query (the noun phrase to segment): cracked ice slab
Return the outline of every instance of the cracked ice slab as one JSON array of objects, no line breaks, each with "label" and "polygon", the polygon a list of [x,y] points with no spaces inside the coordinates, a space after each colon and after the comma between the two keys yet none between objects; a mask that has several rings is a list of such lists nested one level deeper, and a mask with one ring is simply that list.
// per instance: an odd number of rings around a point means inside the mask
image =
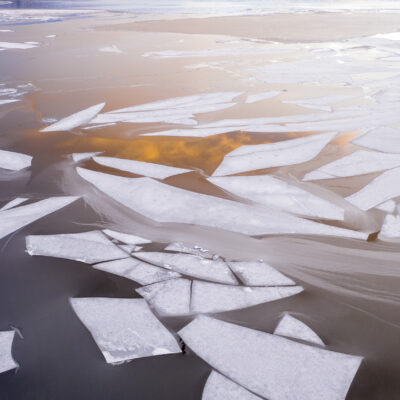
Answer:
[{"label": "cracked ice slab", "polygon": [[144,300],[140,299],[100,298],[70,298],[72,307],[79,318],[89,331],[107,362],[115,364],[132,360],[138,358],[165,354],[180,353],[181,349],[173,336],[157,319],[153,314]]},{"label": "cracked ice slab", "polygon": [[77,200],[80,197],[70,196],[63,197],[53,197],[30,204],[3,211],[0,214],[0,239],[17,230],[29,224],[62,208]]},{"label": "cracked ice slab", "polygon": [[158,252],[139,252],[134,255],[140,259],[180,273],[186,275],[201,279],[234,285],[237,285],[238,283],[227,264],[227,263],[221,260],[212,260],[189,254],[177,254]]},{"label": "cracked ice slab", "polygon": [[89,182],[115,200],[129,208],[158,222],[167,222],[195,224],[224,229],[249,235],[278,234],[303,234],[326,235],[367,239],[368,234],[364,232],[359,232],[327,225],[303,219],[278,211],[271,212],[249,205],[208,195],[197,193],[167,185],[149,178],[125,178],[80,168],[76,168],[78,173],[83,179]]},{"label": "cracked ice slab", "polygon": [[225,285],[199,281],[193,281],[192,288],[191,312],[196,314],[205,313],[213,313],[222,312],[246,308],[265,303],[270,302],[298,294],[304,290],[301,286],[273,287],[246,287]]},{"label": "cracked ice slab", "polygon": [[254,176],[239,176],[217,177],[206,178],[213,184],[238,196],[270,207],[281,209],[288,212],[323,219],[344,220],[344,210],[332,203],[289,183],[278,179],[269,175],[256,175]]},{"label": "cracked ice slab", "polygon": [[362,210],[366,211],[384,202],[400,195],[400,187],[398,183],[400,179],[400,167],[398,167],[385,172],[372,180],[372,181],[357,192],[347,197],[345,199]]},{"label": "cracked ice slab", "polygon": [[332,179],[366,174],[394,168],[400,166],[400,154],[388,154],[371,151],[358,150],[351,154],[327,164],[315,170],[308,173],[303,177],[303,181],[328,179]]},{"label": "cracked ice slab", "polygon": [[326,346],[321,339],[314,331],[301,321],[293,317],[286,313],[282,319],[281,319],[274,332],[275,335],[279,335],[284,336],[291,338],[299,339],[322,346]]},{"label": "cracked ice slab", "polygon": [[362,358],[357,356],[348,355],[298,343],[279,336],[247,328],[218,320],[205,316],[199,316],[179,332],[180,336],[189,347],[201,358],[218,371],[233,381],[243,386],[254,393],[271,400],[343,400],[360,365]]},{"label": "cracked ice slab", "polygon": [[30,199],[28,198],[22,198],[19,197],[12,200],[7,203],[2,207],[1,206],[0,211],[4,211],[15,207],[19,205],[28,200]]},{"label": "cracked ice slab", "polygon": [[151,240],[134,235],[120,232],[108,229],[104,229],[103,232],[108,236],[119,241],[129,245],[146,244],[151,243]]},{"label": "cracked ice slab", "polygon": [[13,358],[12,353],[12,345],[15,334],[15,331],[1,331],[0,334],[0,373],[2,373],[14,369],[18,367],[18,365]]},{"label": "cracked ice slab", "polygon": [[106,166],[125,171],[135,174],[146,176],[159,179],[164,179],[172,176],[189,172],[192,172],[192,170],[173,167],[164,165],[145,162],[133,160],[110,157],[98,156],[94,156],[93,159],[96,163]]},{"label": "cracked ice slab", "polygon": [[243,387],[239,385],[215,371],[212,371],[207,380],[204,389],[203,388],[202,400],[261,400],[261,398],[250,392]]},{"label": "cracked ice slab", "polygon": [[302,163],[311,160],[316,157],[327,144],[336,136],[336,132],[313,135],[269,144],[251,145],[242,146],[227,154],[221,163],[214,172],[212,176],[221,176],[262,169]]},{"label": "cracked ice slab", "polygon": [[18,171],[27,167],[31,166],[31,162],[33,157],[25,154],[10,151],[2,150],[0,148],[0,168],[14,171]]},{"label": "cracked ice slab", "polygon": [[352,143],[356,145],[384,152],[391,153],[400,153],[400,130],[398,129],[383,126],[383,127],[376,128],[369,131],[363,135],[353,140]]},{"label": "cracked ice slab", "polygon": [[133,258],[127,258],[123,259],[100,263],[93,266],[96,269],[118,275],[137,282],[142,285],[147,285],[166,280],[180,277],[181,275],[178,273],[137,260]]},{"label": "cracked ice slab", "polygon": [[228,262],[229,267],[244,284],[250,286],[282,286],[295,285],[295,282],[281,273],[271,266],[263,262],[244,261],[246,262]]},{"label": "cracked ice slab", "polygon": [[66,117],[47,127],[39,131],[42,132],[65,131],[71,130],[80,126],[88,123],[95,118],[98,113],[104,108],[105,104],[104,102],[99,104],[95,105]]},{"label": "cracked ice slab", "polygon": [[82,262],[90,264],[106,261],[130,257],[128,254],[110,241],[99,231],[88,232],[72,234],[42,235],[30,235],[26,237],[26,245],[27,251],[30,255],[54,257],[68,259]]}]

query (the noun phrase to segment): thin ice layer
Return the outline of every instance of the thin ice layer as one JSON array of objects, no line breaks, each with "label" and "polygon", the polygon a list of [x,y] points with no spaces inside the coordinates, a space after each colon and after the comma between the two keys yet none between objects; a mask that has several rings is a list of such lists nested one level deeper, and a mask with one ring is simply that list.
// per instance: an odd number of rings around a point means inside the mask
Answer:
[{"label": "thin ice layer", "polygon": [[301,321],[295,318],[288,314],[285,314],[283,318],[281,319],[274,332],[275,335],[279,335],[284,336],[291,338],[299,339],[322,346],[326,346],[325,345],[318,335],[314,331]]},{"label": "thin ice layer", "polygon": [[252,261],[248,261],[246,262],[228,262],[229,266],[235,274],[245,285],[252,286],[282,286],[295,285],[295,282],[264,262]]},{"label": "thin ice layer", "polygon": [[66,206],[77,200],[80,197],[70,196],[63,197],[53,197],[30,204],[10,209],[0,213],[0,239],[17,230],[33,222]]},{"label": "thin ice layer", "polygon": [[336,133],[322,133],[324,134],[313,135],[269,144],[251,145],[242,146],[226,155],[221,163],[214,172],[212,176],[219,176],[230,175],[243,172],[287,165],[292,165],[305,162],[310,160],[317,156],[321,151],[336,135]]},{"label": "thin ice layer", "polygon": [[384,152],[393,153],[400,153],[400,130],[395,128],[382,126],[382,127],[375,128],[369,131],[363,135],[353,140],[352,143],[360,146]]},{"label": "thin ice layer", "polygon": [[275,234],[306,234],[339,236],[366,239],[369,234],[326,225],[292,216],[279,211],[270,212],[253,206],[203,194],[193,192],[161,183],[148,178],[125,178],[102,173],[80,168],[76,170],[81,177],[94,185],[109,196],[127,207],[158,222],[168,222],[194,224],[209,226],[219,228],[250,235]]},{"label": "thin ice layer", "polygon": [[269,175],[255,175],[253,176],[212,177],[207,179],[212,183],[238,196],[270,207],[301,215],[325,219],[344,220],[344,210],[332,203],[302,189]]},{"label": "thin ice layer", "polygon": [[142,285],[147,285],[166,280],[180,277],[180,274],[172,271],[143,262],[133,258],[126,258],[123,259],[100,263],[93,266],[94,268],[130,279]]},{"label": "thin ice layer", "polygon": [[199,281],[193,281],[192,288],[191,313],[211,313],[222,312],[246,308],[272,301],[295,295],[303,291],[302,286],[272,287],[246,287],[225,285]]},{"label": "thin ice layer", "polygon": [[2,150],[0,148],[0,168],[14,171],[18,171],[27,167],[31,166],[31,162],[33,157],[25,154],[10,151]]},{"label": "thin ice layer", "polygon": [[221,260],[212,260],[189,254],[175,254],[160,252],[139,252],[134,255],[143,260],[180,273],[186,275],[211,281],[236,285],[237,281],[226,263]]},{"label": "thin ice layer", "polygon": [[210,252],[210,251],[199,246],[193,246],[185,245],[184,243],[180,242],[173,242],[166,247],[165,250],[191,254],[205,258],[209,258],[210,259],[214,257],[214,254]]},{"label": "thin ice layer", "polygon": [[75,312],[90,332],[94,340],[108,363],[120,363],[143,357],[175,353],[180,353],[181,349],[173,336],[157,319],[153,314],[144,300],[140,299],[100,298],[71,298],[71,304]]},{"label": "thin ice layer", "polygon": [[15,331],[1,331],[0,334],[0,373],[2,373],[14,369],[18,367],[18,365],[13,358],[12,353],[12,345],[15,334]]},{"label": "thin ice layer", "polygon": [[0,211],[4,211],[15,207],[19,205],[28,200],[29,200],[28,198],[18,197],[14,199],[5,204],[4,206],[0,208]]},{"label": "thin ice layer", "polygon": [[110,167],[129,172],[136,174],[150,177],[160,179],[164,179],[168,177],[189,172],[191,172],[191,170],[151,163],[133,160],[123,159],[110,157],[96,156],[92,159],[99,164]]},{"label": "thin ice layer", "polygon": [[361,357],[338,353],[315,347],[302,344],[277,336],[221,321],[205,316],[199,316],[179,332],[180,336],[191,350],[222,374],[251,391],[270,400],[344,400],[362,360]]},{"label": "thin ice layer", "polygon": [[103,231],[106,235],[110,237],[126,244],[132,245],[143,244],[151,243],[151,240],[147,239],[134,235],[116,231],[108,229],[104,229]]},{"label": "thin ice layer", "polygon": [[41,130],[41,132],[66,131],[71,130],[85,124],[89,123],[104,107],[106,103],[102,103],[95,105],[66,117],[47,127]]}]

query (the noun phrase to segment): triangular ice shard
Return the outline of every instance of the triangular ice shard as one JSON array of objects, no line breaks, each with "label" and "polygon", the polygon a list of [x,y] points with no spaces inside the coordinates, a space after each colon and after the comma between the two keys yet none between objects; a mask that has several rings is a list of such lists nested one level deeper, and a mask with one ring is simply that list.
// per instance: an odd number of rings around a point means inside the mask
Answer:
[{"label": "triangular ice shard", "polygon": [[31,162],[33,157],[25,154],[10,151],[2,150],[0,148],[0,167],[7,170],[18,171],[27,167],[31,166]]},{"label": "triangular ice shard", "polygon": [[18,365],[15,361],[12,356],[12,345],[15,334],[15,331],[1,331],[0,334],[0,373],[2,373],[18,367]]},{"label": "triangular ice shard", "polygon": [[19,205],[28,200],[30,199],[28,198],[19,197],[12,200],[7,203],[2,207],[1,206],[0,211],[4,211],[15,207]]}]

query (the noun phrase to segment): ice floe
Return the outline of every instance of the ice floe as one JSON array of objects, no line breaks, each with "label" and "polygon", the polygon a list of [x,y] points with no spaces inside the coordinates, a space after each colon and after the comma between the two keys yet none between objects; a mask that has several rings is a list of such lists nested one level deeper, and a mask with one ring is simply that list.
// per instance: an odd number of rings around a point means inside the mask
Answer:
[{"label": "ice floe", "polygon": [[18,365],[13,358],[12,353],[12,345],[15,334],[15,331],[1,331],[0,334],[0,373],[2,373],[14,369],[18,367]]},{"label": "ice floe", "polygon": [[117,48],[119,47],[115,45],[110,45],[112,46],[108,46],[100,48],[99,47],[99,51],[103,52],[116,53],[123,53],[121,49]]},{"label": "ice floe", "polygon": [[214,254],[210,252],[210,251],[199,246],[193,246],[185,245],[184,243],[180,242],[175,242],[170,244],[164,249],[166,250],[192,254],[198,256],[210,259],[214,257]]},{"label": "ice floe", "polygon": [[4,211],[15,207],[19,205],[28,200],[30,198],[18,197],[14,199],[5,204],[4,206],[0,208],[0,211]]},{"label": "ice floe", "polygon": [[90,332],[107,362],[116,364],[132,360],[137,358],[182,352],[179,346],[172,334],[157,320],[144,300],[140,299],[105,298],[71,298],[71,304],[75,312]]},{"label": "ice floe", "polygon": [[151,163],[140,161],[110,157],[94,156],[93,160],[99,164],[106,166],[140,175],[146,176],[159,179],[164,179],[168,177],[189,172],[193,170],[179,168],[158,164]]},{"label": "ice floe", "polygon": [[0,214],[0,239],[13,232],[33,222],[58,210],[70,204],[78,199],[80,197],[70,196],[66,196],[64,197],[53,197],[30,204],[3,211]]},{"label": "ice floe", "polygon": [[352,381],[362,361],[361,357],[343,354],[295,342],[285,338],[221,321],[205,316],[200,316],[182,329],[179,334],[186,344],[196,354],[223,375],[254,393],[270,400],[336,400],[343,400],[346,396]]},{"label": "ice floe", "polygon": [[10,151],[2,150],[0,148],[0,168],[14,171],[18,171],[27,167],[31,166],[31,162],[34,157],[24,154]]},{"label": "ice floe", "polygon": [[41,130],[41,132],[66,131],[71,130],[80,126],[88,123],[95,118],[98,113],[105,107],[105,103],[101,103],[90,107],[86,109],[73,114],[67,117],[63,118],[55,123]]},{"label": "ice floe", "polygon": [[305,324],[301,321],[295,318],[288,314],[285,314],[275,329],[274,334],[284,336],[291,338],[299,339],[322,346],[326,346],[325,345],[319,336]]},{"label": "ice floe", "polygon": [[151,243],[151,240],[141,237],[134,235],[116,231],[108,229],[104,229],[103,232],[108,236],[119,241],[129,245],[146,244]]},{"label": "ice floe", "polygon": [[281,90],[279,91],[272,91],[248,95],[245,101],[245,103],[251,104],[256,102],[268,99],[274,98],[283,93],[283,91]]},{"label": "ice floe", "polygon": [[228,175],[260,169],[290,165],[306,162],[317,156],[321,151],[337,134],[333,132],[303,137],[274,143],[255,145],[248,145],[239,147],[226,155],[221,163],[214,172],[212,176],[221,176]]},{"label": "ice floe", "polygon": [[382,126],[382,127],[372,129],[363,135],[353,140],[352,143],[360,146],[384,152],[393,153],[400,153],[400,129]]},{"label": "ice floe", "polygon": [[22,43],[4,42],[0,41],[0,49],[8,50],[9,49],[15,49],[22,50],[29,49],[37,47],[37,45],[36,44],[26,43]]},{"label": "ice floe", "polygon": [[83,152],[81,153],[74,153],[72,154],[72,158],[74,162],[78,162],[82,161],[87,160],[99,154],[101,154],[101,152]]}]

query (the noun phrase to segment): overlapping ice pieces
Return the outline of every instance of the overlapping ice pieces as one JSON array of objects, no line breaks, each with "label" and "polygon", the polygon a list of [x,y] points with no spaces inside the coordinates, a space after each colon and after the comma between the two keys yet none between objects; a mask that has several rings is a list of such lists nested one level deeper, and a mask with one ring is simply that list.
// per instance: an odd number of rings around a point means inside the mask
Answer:
[{"label": "overlapping ice pieces", "polygon": [[178,273],[137,260],[133,258],[127,258],[123,259],[100,263],[93,266],[94,268],[130,279],[137,282],[142,285],[147,285],[166,280],[180,277],[181,275]]},{"label": "overlapping ice pieces", "polygon": [[359,175],[371,173],[393,168],[400,166],[400,154],[388,154],[371,151],[358,150],[346,156],[325,165],[324,165],[316,170],[306,174],[303,178],[304,181],[326,179],[332,179]]},{"label": "overlapping ice pieces", "polygon": [[236,195],[267,206],[280,209],[289,212],[306,216],[324,219],[344,220],[344,210],[334,204],[298,187],[269,175],[255,175],[253,176],[242,176],[212,177],[207,179],[213,184]]},{"label": "overlapping ice pieces", "polygon": [[72,154],[72,158],[74,162],[78,162],[82,161],[87,160],[99,154],[101,154],[101,152],[84,152],[82,153],[74,153]]},{"label": "overlapping ice pieces", "polygon": [[0,211],[4,211],[15,207],[19,205],[28,200],[29,200],[28,198],[18,197],[10,201],[2,207],[1,206]]},{"label": "overlapping ice pieces", "polygon": [[116,231],[108,229],[104,229],[103,231],[106,235],[110,237],[126,244],[133,245],[142,244],[146,244],[151,243],[151,240],[134,235]]},{"label": "overlapping ice pieces", "polygon": [[182,274],[216,282],[225,283],[233,285],[237,285],[237,281],[226,263],[221,260],[212,260],[189,254],[177,254],[158,252],[140,252],[135,253],[135,257],[143,260],[163,267],[178,272]]},{"label": "overlapping ice pieces", "polygon": [[92,335],[107,362],[116,364],[138,358],[165,354],[180,353],[181,349],[173,336],[155,317],[143,299],[101,298],[71,298],[71,304],[75,312]]},{"label": "overlapping ice pieces", "polygon": [[283,91],[281,90],[279,91],[272,91],[260,93],[249,95],[247,97],[245,103],[253,103],[264,100],[273,98],[283,93]]},{"label": "overlapping ice pieces", "polygon": [[94,231],[75,234],[39,235],[31,235],[26,237],[26,243],[27,251],[30,255],[45,256],[74,260],[90,264],[130,257],[128,254],[110,241],[99,231]]},{"label": "overlapping ice pieces", "polygon": [[31,166],[31,162],[33,157],[25,154],[10,151],[2,150],[0,148],[0,168],[14,171],[18,171],[27,167]]},{"label": "overlapping ice pieces", "polygon": [[109,196],[127,207],[156,221],[204,225],[224,229],[249,235],[278,234],[300,234],[323,235],[350,237],[362,239],[367,239],[369,234],[321,224],[296,217],[279,211],[269,212],[256,207],[216,197],[189,191],[161,183],[148,178],[125,178],[93,171],[77,167],[77,172],[81,177],[94,185]]},{"label": "overlapping ice pieces", "polygon": [[250,287],[234,286],[198,281],[193,281],[192,288],[191,313],[214,313],[240,309],[246,308],[272,301],[295,295],[303,291],[302,286],[270,287]]},{"label": "overlapping ice pieces", "polygon": [[385,172],[372,180],[372,181],[357,192],[347,197],[345,199],[362,210],[368,210],[384,202],[400,195],[400,185],[398,185],[400,178],[400,168],[398,167]]},{"label": "overlapping ice pieces", "polygon": [[12,345],[15,334],[15,331],[1,331],[0,334],[0,373],[2,373],[14,369],[18,367],[18,365],[15,361],[12,356]]},{"label": "overlapping ice pieces", "polygon": [[173,167],[164,165],[145,162],[133,160],[116,158],[112,157],[94,156],[93,160],[99,164],[110,167],[140,175],[146,176],[159,179],[164,179],[168,177],[189,172],[193,171],[192,170]]},{"label": "overlapping ice pieces", "polygon": [[295,285],[295,282],[264,262],[255,261],[246,261],[242,262],[238,261],[239,262],[229,262],[228,265],[240,280],[247,286],[280,286]]},{"label": "overlapping ice pieces", "polygon": [[290,165],[306,162],[317,156],[320,152],[337,134],[333,132],[314,135],[268,144],[252,145],[241,146],[225,156],[222,162],[213,173],[213,176],[221,176],[228,175],[260,169]]},{"label": "overlapping ice pieces", "polygon": [[179,278],[177,279],[172,279],[139,288],[136,290],[160,316],[170,316],[187,315],[191,313],[190,307],[191,299],[191,288],[192,282],[187,279]]},{"label": "overlapping ice pieces", "polygon": [[0,213],[0,239],[13,232],[33,222],[66,206],[77,200],[80,197],[70,196],[66,196],[62,197],[53,197],[30,204],[10,209]]},{"label": "overlapping ice pieces", "polygon": [[184,243],[180,242],[175,242],[170,244],[164,249],[166,250],[179,252],[192,254],[198,256],[210,259],[214,257],[214,254],[209,251],[209,250],[201,248],[200,246],[193,246],[185,245]]},{"label": "overlapping ice pieces", "polygon": [[275,329],[274,334],[284,336],[291,338],[300,339],[312,343],[323,346],[325,345],[318,335],[305,324],[301,321],[293,317],[286,313]]},{"label": "overlapping ice pieces", "polygon": [[380,128],[375,128],[369,131],[363,135],[353,140],[352,143],[360,146],[384,152],[393,153],[400,153],[400,129],[397,129],[389,127],[378,127]]},{"label": "overlapping ice pieces", "polygon": [[102,103],[95,105],[66,117],[47,127],[41,130],[41,132],[66,131],[71,130],[80,126],[88,123],[95,118],[98,113],[105,107],[105,103]]},{"label": "overlapping ice pieces", "polygon": [[386,240],[392,240],[392,239],[396,240],[400,239],[400,217],[399,215],[393,216],[395,215],[387,215],[384,220],[381,230],[379,234],[379,239]]},{"label": "overlapping ice pieces", "polygon": [[261,398],[255,395],[239,385],[215,371],[212,371],[208,378],[204,388],[202,396],[202,400],[261,400]]},{"label": "overlapping ice pieces", "polygon": [[200,357],[218,371],[233,381],[243,386],[254,393],[270,400],[343,400],[363,358],[330,351],[316,347],[301,344],[285,338],[221,321],[205,316],[198,316],[195,320],[182,329],[179,334],[186,344]]}]

